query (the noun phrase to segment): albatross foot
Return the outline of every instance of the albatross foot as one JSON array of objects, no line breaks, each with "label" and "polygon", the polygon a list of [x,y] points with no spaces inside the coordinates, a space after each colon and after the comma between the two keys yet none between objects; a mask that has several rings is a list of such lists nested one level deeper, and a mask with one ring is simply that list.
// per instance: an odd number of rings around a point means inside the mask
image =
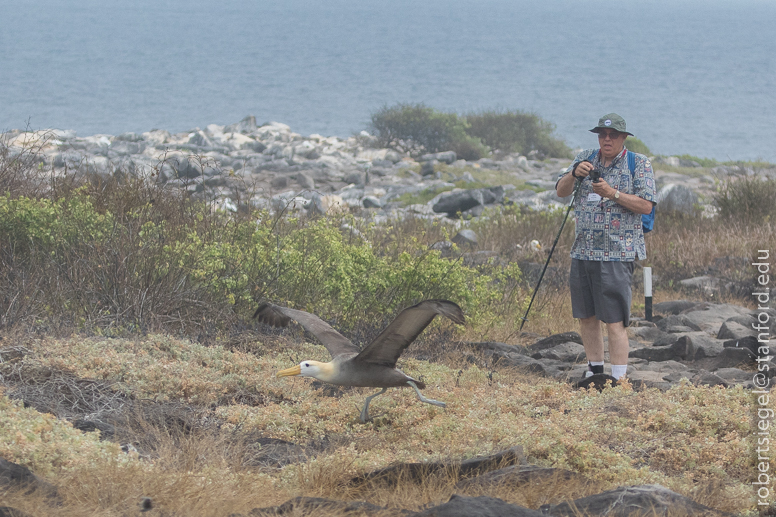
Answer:
[{"label": "albatross foot", "polygon": [[407,381],[407,384],[414,388],[419,399],[422,402],[434,405],[445,408],[447,403],[433,399],[429,399],[423,396],[416,384],[412,381]]}]

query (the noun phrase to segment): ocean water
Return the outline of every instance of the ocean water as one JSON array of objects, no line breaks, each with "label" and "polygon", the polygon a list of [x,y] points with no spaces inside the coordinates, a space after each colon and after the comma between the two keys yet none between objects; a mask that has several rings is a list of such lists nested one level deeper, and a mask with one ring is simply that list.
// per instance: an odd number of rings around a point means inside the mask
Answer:
[{"label": "ocean water", "polygon": [[365,128],[372,113],[384,105],[421,102],[439,109],[461,113],[492,108],[532,111],[557,125],[557,133],[572,146],[592,146],[597,142],[588,131],[603,113],[614,111],[627,118],[628,128],[656,153],[693,155],[728,160],[776,159],[776,0],[622,0],[614,3],[597,0],[283,0],[279,1],[249,0],[0,0],[0,130],[24,127],[74,129],[81,135],[139,132],[160,128],[178,132],[213,123],[229,124],[253,113],[260,122],[274,120],[289,124],[296,133],[347,136]]}]

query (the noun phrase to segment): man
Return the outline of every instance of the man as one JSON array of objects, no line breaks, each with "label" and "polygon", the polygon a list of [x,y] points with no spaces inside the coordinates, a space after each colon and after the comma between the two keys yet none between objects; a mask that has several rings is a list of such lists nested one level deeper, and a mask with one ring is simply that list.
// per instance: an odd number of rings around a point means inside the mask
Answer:
[{"label": "man", "polygon": [[[651,213],[656,197],[654,178],[650,162],[645,155],[635,154],[635,169],[632,173],[629,167],[625,141],[629,133],[624,119],[615,113],[602,116],[597,126],[589,131],[598,134],[599,149],[582,150],[567,170],[562,173],[556,185],[557,196],[564,197],[571,195],[577,181],[582,184],[575,203],[576,235],[571,252],[570,284],[573,316],[579,319],[582,339],[588,361],[588,376],[604,373],[604,345],[600,322],[606,322],[612,375],[616,380],[626,375],[629,345],[626,329],[629,323],[631,299],[631,278],[634,268],[634,261],[646,259],[646,254],[641,215]],[[600,180],[594,182],[590,174],[594,171],[600,172]]]}]

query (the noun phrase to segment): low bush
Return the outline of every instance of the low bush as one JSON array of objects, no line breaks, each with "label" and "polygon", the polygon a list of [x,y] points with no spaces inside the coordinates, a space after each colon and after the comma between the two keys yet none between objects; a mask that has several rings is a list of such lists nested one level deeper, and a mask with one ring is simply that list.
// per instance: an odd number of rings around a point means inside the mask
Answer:
[{"label": "low bush", "polygon": [[719,210],[719,215],[723,218],[730,219],[734,218],[749,223],[771,221],[776,221],[776,205],[774,201],[776,197],[776,178],[767,178],[760,175],[749,175],[738,177],[731,177],[718,184],[716,192],[712,198]]},{"label": "low bush", "polygon": [[535,114],[509,110],[505,111],[493,110],[470,113],[464,116],[470,127],[466,130],[468,134],[478,138],[487,146],[505,153],[519,153],[525,155],[534,150],[548,157],[571,158],[571,151],[563,141],[553,136],[555,125],[542,119]]},{"label": "low bush", "polygon": [[422,104],[398,104],[391,107],[385,106],[371,115],[371,122],[368,129],[376,138],[376,144],[380,147],[386,147],[409,153],[413,156],[429,153],[459,149],[466,154],[473,154],[478,150],[482,153],[481,143],[467,135],[468,123],[453,113],[444,113]]},{"label": "low bush", "polygon": [[473,324],[488,314],[505,313],[516,298],[517,266],[472,268],[428,248],[433,243],[411,234],[362,225],[360,239],[340,229],[344,223],[359,226],[355,219],[274,217],[265,212],[224,213],[186,196],[183,190],[166,189],[149,180],[126,178],[84,184],[77,188],[53,188],[46,197],[0,195],[0,326],[11,327],[17,324],[73,327],[90,331],[129,332],[156,329],[187,333],[223,329],[249,318],[259,299],[268,299],[319,314],[325,318],[353,321],[381,322],[385,314],[428,298],[450,298],[465,307]]},{"label": "low bush", "polygon": [[473,161],[488,155],[491,149],[503,152],[527,154],[536,150],[542,157],[571,158],[571,151],[563,141],[553,135],[556,126],[537,115],[518,111],[486,111],[468,114],[462,117],[454,113],[441,112],[422,104],[398,104],[391,107],[385,106],[373,114],[368,129],[376,138],[375,143],[378,147],[387,147],[416,156],[426,153],[454,150],[459,158]]}]

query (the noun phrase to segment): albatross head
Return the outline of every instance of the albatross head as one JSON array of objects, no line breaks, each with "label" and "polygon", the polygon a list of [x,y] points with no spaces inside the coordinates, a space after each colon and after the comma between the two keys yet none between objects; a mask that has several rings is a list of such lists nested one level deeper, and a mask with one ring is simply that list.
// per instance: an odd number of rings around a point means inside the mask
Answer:
[{"label": "albatross head", "polygon": [[311,360],[307,360],[293,367],[279,371],[276,375],[276,377],[292,376],[300,375],[306,377],[312,377],[323,381],[327,381],[334,375],[335,370],[332,364]]}]

